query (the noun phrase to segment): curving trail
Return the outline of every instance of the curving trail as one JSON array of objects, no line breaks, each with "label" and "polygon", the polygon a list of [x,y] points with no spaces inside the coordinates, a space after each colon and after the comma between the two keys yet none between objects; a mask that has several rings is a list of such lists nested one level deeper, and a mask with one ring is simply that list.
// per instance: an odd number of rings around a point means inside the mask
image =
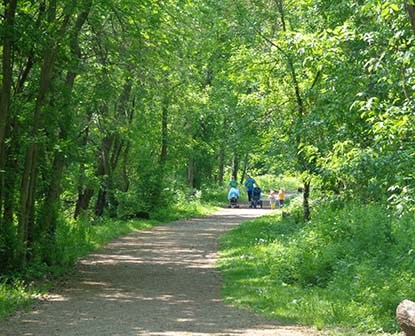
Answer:
[{"label": "curving trail", "polygon": [[7,336],[157,336],[176,336],[180,335],[209,336],[233,336],[237,335],[256,336],[285,336],[318,335],[315,331],[299,327],[280,326],[275,322],[270,322],[247,311],[238,309],[224,304],[220,298],[221,279],[215,265],[218,237],[243,221],[262,215],[270,210],[241,208],[239,209],[224,209],[208,217],[172,222],[147,231],[138,231],[115,241],[81,261],[74,276],[59,292],[48,295],[46,300],[36,305],[32,312],[18,314],[6,321],[0,322],[0,336]]}]

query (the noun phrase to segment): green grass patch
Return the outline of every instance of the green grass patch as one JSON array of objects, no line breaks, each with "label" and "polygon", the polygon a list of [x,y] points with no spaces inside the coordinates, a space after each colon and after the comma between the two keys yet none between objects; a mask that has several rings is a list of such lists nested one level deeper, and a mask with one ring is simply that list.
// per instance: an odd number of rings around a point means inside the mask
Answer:
[{"label": "green grass patch", "polygon": [[0,319],[5,318],[19,308],[24,308],[29,307],[30,303],[33,302],[33,295],[36,293],[32,290],[21,281],[15,281],[11,283],[5,283],[7,282],[0,283]]},{"label": "green grass patch", "polygon": [[400,329],[395,320],[395,310],[400,301],[406,298],[414,300],[415,294],[413,243],[415,238],[414,217],[395,218],[382,208],[376,205],[349,204],[343,208],[332,208],[327,204],[319,209],[311,222],[307,223],[298,220],[298,216],[282,217],[280,212],[241,225],[222,238],[219,265],[224,277],[223,294],[227,301],[249,307],[256,311],[283,322],[314,326],[318,328],[328,328],[335,335],[354,335],[370,333],[380,334],[395,333]]}]

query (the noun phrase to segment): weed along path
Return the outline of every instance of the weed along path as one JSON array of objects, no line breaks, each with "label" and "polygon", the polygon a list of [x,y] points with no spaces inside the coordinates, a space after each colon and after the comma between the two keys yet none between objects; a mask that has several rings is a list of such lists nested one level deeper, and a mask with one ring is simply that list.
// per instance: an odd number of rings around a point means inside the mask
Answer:
[{"label": "weed along path", "polygon": [[92,254],[80,262],[76,272],[59,292],[50,294],[29,313],[20,313],[5,321],[0,322],[0,336],[135,336],[139,335],[154,336],[170,336],[183,335],[206,336],[242,335],[251,336],[284,336],[317,335],[312,330],[291,326],[281,326],[274,322],[268,321],[250,312],[225,305],[220,298],[221,277],[215,267],[218,237],[243,221],[262,215],[270,210],[240,208],[242,209],[223,209],[209,217],[172,222],[147,231],[138,231],[112,242],[104,248]]}]

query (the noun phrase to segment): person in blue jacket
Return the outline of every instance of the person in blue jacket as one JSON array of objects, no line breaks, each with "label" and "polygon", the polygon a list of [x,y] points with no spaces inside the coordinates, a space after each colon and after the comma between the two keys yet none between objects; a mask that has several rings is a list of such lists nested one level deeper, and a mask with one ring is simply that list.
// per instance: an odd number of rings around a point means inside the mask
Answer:
[{"label": "person in blue jacket", "polygon": [[246,180],[244,184],[245,187],[247,191],[248,197],[248,201],[251,202],[253,190],[256,183],[255,179],[254,179],[249,175],[247,175]]}]

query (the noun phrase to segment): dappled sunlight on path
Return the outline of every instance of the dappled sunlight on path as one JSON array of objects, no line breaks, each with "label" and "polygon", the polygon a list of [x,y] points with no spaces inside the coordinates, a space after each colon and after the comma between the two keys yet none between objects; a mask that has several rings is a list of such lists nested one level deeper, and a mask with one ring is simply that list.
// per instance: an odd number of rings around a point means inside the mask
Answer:
[{"label": "dappled sunlight on path", "polygon": [[118,335],[123,336],[144,335],[153,336],[204,335],[208,336],[241,335],[262,336],[273,335],[290,336],[315,334],[310,330],[305,330],[299,327],[280,326],[273,322],[267,321],[247,311],[234,308],[223,303],[220,297],[220,276],[215,266],[218,237],[243,221],[259,216],[270,211],[263,209],[223,209],[211,216],[178,221],[159,226],[151,230],[138,231],[115,241],[81,261],[74,276],[66,286],[57,293],[50,294],[47,300],[37,305],[34,311],[27,313],[21,313],[0,325],[0,336],[50,336],[54,335],[71,336]]}]

